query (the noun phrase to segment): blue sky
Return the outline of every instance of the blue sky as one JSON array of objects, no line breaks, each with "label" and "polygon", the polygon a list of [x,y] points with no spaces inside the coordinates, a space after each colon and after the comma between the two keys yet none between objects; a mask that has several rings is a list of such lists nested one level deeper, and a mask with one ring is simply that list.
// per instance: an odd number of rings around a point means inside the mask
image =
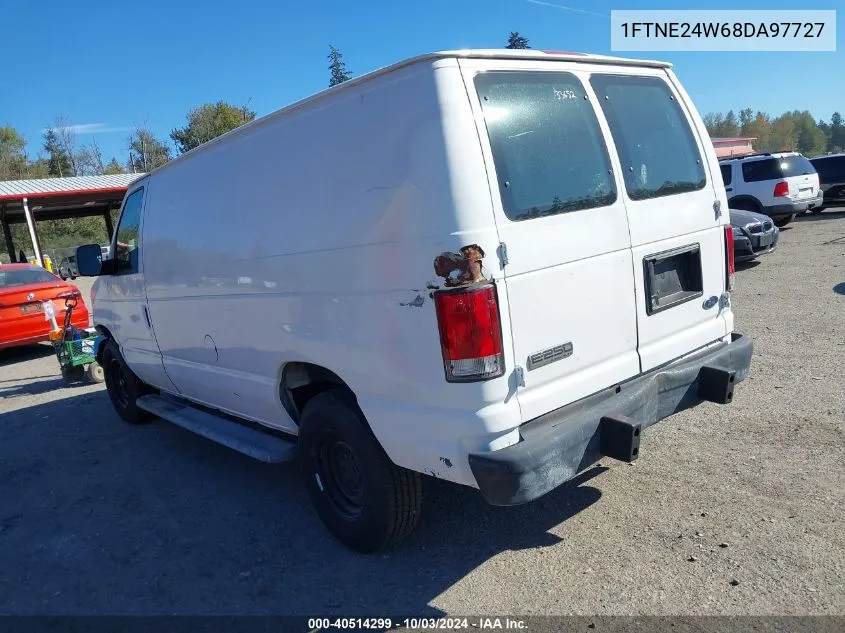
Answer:
[{"label": "blue sky", "polygon": [[[40,150],[41,130],[61,114],[79,128],[78,143],[96,138],[106,157],[126,161],[126,139],[132,127],[143,123],[164,139],[172,128],[183,125],[188,108],[220,99],[249,106],[261,116],[326,87],[328,75],[326,57],[330,43],[342,50],[349,69],[356,75],[423,52],[445,49],[502,46],[513,29],[529,38],[532,47],[610,54],[610,9],[797,9],[794,0],[761,0],[689,2],[625,0],[277,0],[181,2],[166,0],[126,3],[104,0],[69,2],[65,0],[3,0],[4,50],[0,83],[0,125],[11,124],[26,136],[32,156]],[[827,120],[835,109],[845,113],[845,40],[842,36],[845,12],[839,12],[838,52],[792,53],[633,53],[621,55],[670,60],[701,112],[751,107],[775,114],[794,109],[807,110]],[[836,9],[842,0],[814,0],[811,9]]]}]

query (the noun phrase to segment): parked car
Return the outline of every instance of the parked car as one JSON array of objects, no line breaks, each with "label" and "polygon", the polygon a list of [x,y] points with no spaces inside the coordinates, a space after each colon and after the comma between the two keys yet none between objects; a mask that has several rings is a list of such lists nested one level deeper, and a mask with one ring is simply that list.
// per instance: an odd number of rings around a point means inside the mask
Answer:
[{"label": "parked car", "polygon": [[761,153],[721,159],[720,166],[730,208],[752,211],[770,216],[778,227],[786,226],[799,214],[822,204],[823,196],[819,186],[819,177],[814,167],[802,154],[795,152]]},{"label": "parked car", "polygon": [[773,252],[777,247],[779,239],[779,229],[769,216],[749,211],[737,209],[730,209],[730,220],[733,231],[734,252],[736,262],[744,262],[753,260],[761,255]]},{"label": "parked car", "polygon": [[31,344],[49,340],[51,325],[45,318],[43,303],[49,301],[53,302],[58,323],[61,327],[65,308],[65,299],[77,296],[78,302],[72,314],[71,324],[78,328],[88,328],[90,317],[78,288],[63,281],[55,275],[37,265],[25,264],[8,264],[0,266],[0,349]]},{"label": "parked car", "polygon": [[72,279],[70,280],[75,280],[78,275],[78,271],[76,263],[76,255],[72,255],[63,258],[60,262],[58,272],[59,277],[63,280]]},{"label": "parked car", "polygon": [[810,159],[819,176],[820,186],[824,195],[823,204],[813,209],[812,213],[820,213],[824,208],[835,207],[845,207],[845,153],[835,154],[836,155],[820,156]]},{"label": "parked car", "polygon": [[[717,159],[701,118],[668,63],[529,50],[479,51],[427,54],[346,82],[199,146],[134,182],[125,197],[108,261],[93,243],[76,251],[80,274],[95,275],[93,319],[106,341],[98,348],[112,405],[125,421],[138,424],[153,414],[264,461],[285,461],[298,455],[306,487],[326,528],[349,547],[369,553],[411,532],[420,514],[422,474],[477,488],[491,505],[523,504],[547,493],[603,457],[636,460],[642,429],[704,400],[728,404],[749,370],[752,342],[735,331],[732,308],[733,234]],[[295,155],[279,154],[279,147],[297,148]]]}]

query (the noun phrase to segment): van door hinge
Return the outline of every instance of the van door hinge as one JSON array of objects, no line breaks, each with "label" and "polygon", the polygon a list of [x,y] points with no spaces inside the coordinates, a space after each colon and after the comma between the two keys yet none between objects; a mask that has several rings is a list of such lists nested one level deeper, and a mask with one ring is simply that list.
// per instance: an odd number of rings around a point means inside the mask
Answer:
[{"label": "van door hinge", "polygon": [[500,242],[498,248],[498,253],[500,261],[501,267],[504,268],[509,262],[508,258],[507,247],[504,242]]},{"label": "van door hinge", "polygon": [[716,219],[720,218],[722,214],[721,208],[721,204],[720,200],[715,200],[713,204],[713,207]]},{"label": "van door hinge", "polygon": [[521,387],[525,387],[524,374],[524,369],[520,366],[516,366],[514,369],[514,375],[516,386]]}]

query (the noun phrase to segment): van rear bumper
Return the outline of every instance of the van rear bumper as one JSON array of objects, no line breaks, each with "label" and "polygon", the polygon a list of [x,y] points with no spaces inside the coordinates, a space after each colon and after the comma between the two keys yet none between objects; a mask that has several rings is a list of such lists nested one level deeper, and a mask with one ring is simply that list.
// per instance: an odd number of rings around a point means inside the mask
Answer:
[{"label": "van rear bumper", "polygon": [[733,333],[731,343],[721,343],[556,410],[523,424],[520,428],[521,442],[497,451],[468,454],[469,464],[481,492],[488,504],[504,506],[526,503],[552,490],[602,458],[609,456],[630,461],[638,455],[640,430],[676,413],[707,400],[724,403],[731,401],[735,384],[748,377],[753,345],[748,337]]}]

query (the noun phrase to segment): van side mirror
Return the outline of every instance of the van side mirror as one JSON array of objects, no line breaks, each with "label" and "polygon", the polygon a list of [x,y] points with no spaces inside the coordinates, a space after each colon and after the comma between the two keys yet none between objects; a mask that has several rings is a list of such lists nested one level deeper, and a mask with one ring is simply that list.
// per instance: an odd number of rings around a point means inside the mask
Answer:
[{"label": "van side mirror", "polygon": [[103,261],[101,245],[97,244],[88,244],[77,248],[76,253],[76,261],[78,272],[80,276],[98,276],[104,274],[111,274],[110,260]]}]

